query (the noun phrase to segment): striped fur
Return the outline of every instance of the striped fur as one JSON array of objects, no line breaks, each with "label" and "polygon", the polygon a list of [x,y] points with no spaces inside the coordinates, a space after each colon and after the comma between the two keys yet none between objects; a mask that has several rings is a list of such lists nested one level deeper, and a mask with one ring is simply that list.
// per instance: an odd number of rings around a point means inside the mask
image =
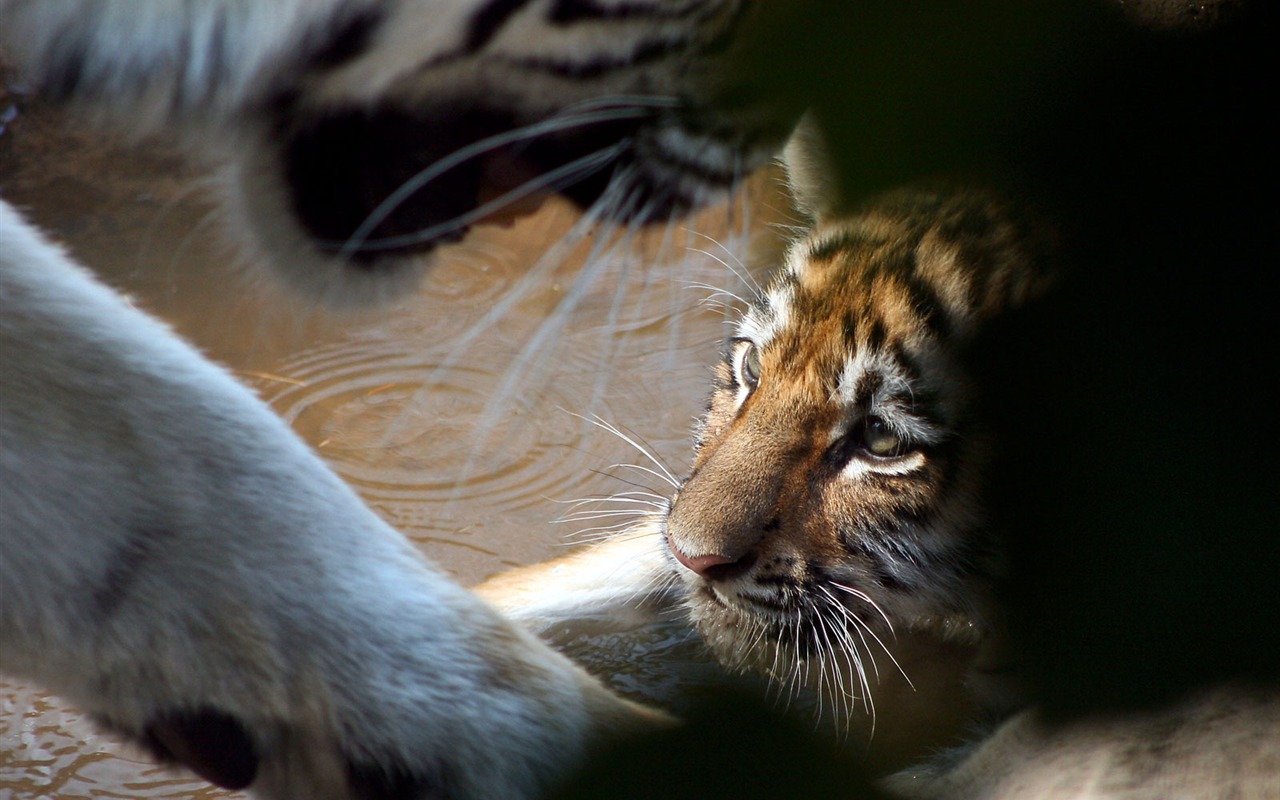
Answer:
[{"label": "striped fur", "polygon": [[[130,741],[219,785],[278,800],[374,798],[518,798],[539,796],[609,735],[667,724],[667,717],[621,699],[563,657],[453,583],[370,510],[251,393],[165,328],[93,278],[9,206],[0,201],[0,510],[0,670],[59,693]],[[249,246],[287,282],[324,301],[352,304],[379,300],[414,282],[439,246],[461,238],[472,224],[555,190],[593,208],[584,221],[628,224],[674,213],[723,193],[742,173],[767,159],[790,123],[769,102],[726,101],[728,69],[758,8],[747,0],[208,0],[144,3],[129,0],[0,0],[0,58],[49,98],[135,134],[174,133],[192,149],[227,164],[227,210]]]},{"label": "striped fur", "polygon": [[[67,692],[121,731],[218,782],[275,797],[503,797],[531,795],[555,779],[601,733],[658,720],[623,702],[478,603],[419,558],[232,379],[73,266],[69,258],[0,203],[0,336],[18,356],[0,398],[0,503],[19,525],[0,542],[0,666]],[[544,189],[560,189],[624,221],[660,215],[711,196],[762,158],[785,125],[771,108],[730,105],[723,67],[758,5],[742,0],[277,0],[137,4],[128,0],[0,0],[2,47],[53,96],[114,119],[141,134],[176,127],[231,162],[233,206],[253,241],[293,283],[332,301],[372,300],[417,275],[429,253],[502,205]],[[972,483],[981,458],[955,351],[981,322],[1040,283],[1024,271],[1017,239],[982,221],[991,204],[897,200],[857,218],[831,218],[829,200],[807,204],[823,221],[794,252],[789,271],[748,317],[728,353],[699,444],[699,462],[664,523],[674,553],[691,567],[694,617],[724,657],[868,706],[873,687],[865,666],[882,641],[917,684],[932,657],[955,682],[948,646],[966,666],[985,636],[980,590],[991,570]],[[1097,789],[1100,766],[1147,746],[1138,768],[1200,754],[1170,728],[1221,731],[1222,711],[1250,702],[1225,693],[1200,707],[1105,736],[1082,726],[1093,754],[1062,747],[1025,715],[998,734],[938,797],[993,795],[991,776],[1014,761],[1082,776]],[[1200,797],[1253,770],[1231,750],[1210,759]],[[195,560],[208,581],[174,583],[167,563]],[[1040,796],[1064,785],[1014,781],[1012,796]],[[630,572],[646,582],[662,572],[647,555]],[[1247,733],[1276,728],[1274,701]],[[1238,792],[1262,797],[1275,783],[1273,774]],[[919,691],[926,709],[956,696]],[[1254,748],[1274,774],[1274,748]],[[1187,792],[1185,779],[1150,793]],[[886,456],[859,455],[873,440]],[[828,587],[849,594],[814,601]]]},{"label": "striped fur", "polygon": [[[966,577],[985,570],[987,548],[978,535],[974,465],[979,456],[979,437],[966,428],[967,394],[958,356],[968,334],[987,317],[1035,292],[1041,281],[1011,224],[1003,219],[996,201],[979,194],[904,193],[887,198],[865,214],[821,224],[791,248],[782,273],[743,318],[716,371],[715,391],[699,430],[695,466],[675,499],[667,529],[673,545],[690,559],[714,554],[732,559],[737,570],[747,558],[756,559],[749,576],[782,587],[769,604],[788,605],[781,597],[824,576],[881,592],[889,618],[924,625],[936,614],[970,614]],[[882,424],[902,442],[900,453],[886,458],[869,453],[865,439],[868,424]],[[740,579],[705,582],[718,595],[737,593]],[[759,357],[758,385],[753,386],[744,363],[754,349]]]},{"label": "striped fur", "polygon": [[821,153],[805,128],[788,156],[797,204],[816,218],[790,245],[776,278],[743,313],[716,366],[709,405],[697,428],[694,465],[664,510],[646,513],[622,534],[576,554],[500,577],[480,587],[481,594],[540,635],[554,636],[567,620],[612,621],[620,629],[637,626],[636,616],[679,607],[723,666],[766,676],[790,699],[803,692],[879,773],[902,767],[957,739],[976,719],[1011,712],[1018,699],[1003,665],[989,593],[1000,568],[998,549],[983,527],[979,493],[984,447],[965,370],[967,348],[988,320],[1041,294],[1049,282],[1044,232],[994,195],[975,190],[917,189],[892,193],[853,213],[842,212],[804,172]]},{"label": "striped fur", "polygon": [[969,190],[910,190],[887,195],[858,213],[823,216],[790,246],[779,274],[742,317],[715,371],[714,390],[697,432],[695,464],[673,500],[665,522],[665,537],[687,585],[692,621],[724,664],[769,674],[783,685],[816,688],[830,711],[853,722],[879,725],[874,743],[890,761],[955,733],[962,720],[996,698],[979,696],[970,668],[985,656],[991,621],[984,605],[999,559],[984,532],[978,495],[983,445],[973,418],[963,364],[964,347],[985,321],[1039,293],[1047,281],[1039,262],[1036,230],[1016,223],[1007,206],[991,195]]},{"label": "striped fur", "polygon": [[438,246],[458,240],[478,221],[548,192],[560,192],[616,221],[662,218],[724,194],[741,175],[770,158],[791,124],[773,101],[745,99],[731,84],[732,64],[758,13],[750,0],[282,0],[266,4],[218,0],[140,5],[129,0],[0,0],[0,48],[48,97],[76,105],[138,134],[183,129],[190,144],[228,163],[229,208],[246,239],[287,281],[332,303],[374,302],[416,280]]}]

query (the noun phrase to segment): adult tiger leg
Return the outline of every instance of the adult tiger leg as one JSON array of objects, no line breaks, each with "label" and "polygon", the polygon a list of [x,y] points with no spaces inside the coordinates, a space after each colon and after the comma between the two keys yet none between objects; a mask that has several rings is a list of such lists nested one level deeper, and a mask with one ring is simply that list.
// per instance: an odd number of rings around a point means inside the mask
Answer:
[{"label": "adult tiger leg", "polygon": [[660,716],[613,696],[585,674],[445,577],[366,507],[262,402],[164,327],[100,284],[5,205],[0,207],[0,515],[0,671],[33,680],[89,710],[105,725],[213,782],[279,799],[371,797],[528,797],[577,761],[592,737],[661,721]]}]

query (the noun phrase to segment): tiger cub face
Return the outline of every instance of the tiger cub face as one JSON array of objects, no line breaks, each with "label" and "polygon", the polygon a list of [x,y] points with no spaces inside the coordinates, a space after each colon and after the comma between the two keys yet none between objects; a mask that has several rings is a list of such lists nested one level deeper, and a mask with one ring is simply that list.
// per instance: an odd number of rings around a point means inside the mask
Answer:
[{"label": "tiger cub face", "polygon": [[982,443],[969,418],[971,392],[962,365],[965,345],[985,320],[1036,292],[1043,283],[1020,230],[997,199],[974,192],[909,191],[889,195],[862,213],[832,216],[810,203],[819,221],[790,247],[779,275],[742,317],[715,371],[714,390],[699,428],[693,469],[678,491],[665,522],[665,538],[689,589],[692,620],[721,662],[819,691],[847,715],[859,704],[869,711],[894,677],[905,678],[910,703],[960,702],[949,694],[969,690],[965,678],[945,679],[930,701],[930,674],[961,676],[982,645],[986,627],[984,596],[998,561],[982,527],[978,496]]}]

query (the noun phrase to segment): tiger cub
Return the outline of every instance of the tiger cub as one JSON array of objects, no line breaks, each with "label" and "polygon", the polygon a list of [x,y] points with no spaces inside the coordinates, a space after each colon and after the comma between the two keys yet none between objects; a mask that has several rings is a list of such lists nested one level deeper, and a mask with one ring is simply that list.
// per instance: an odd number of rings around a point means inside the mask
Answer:
[{"label": "tiger cub", "polygon": [[[583,557],[576,571],[563,562],[545,579],[570,594],[580,590],[579,577],[593,562],[614,582],[660,582],[674,570],[689,621],[722,665],[767,676],[788,693],[806,689],[852,740],[868,743],[871,765],[888,771],[956,738],[975,718],[1007,704],[987,594],[999,567],[998,549],[984,530],[978,494],[983,445],[971,415],[974,389],[965,382],[965,350],[985,321],[1039,293],[1047,282],[1033,228],[1019,224],[1006,204],[985,192],[915,189],[893,192],[855,213],[843,213],[828,184],[816,132],[803,130],[788,149],[789,179],[798,207],[814,221],[788,248],[777,276],[743,314],[716,368],[708,409],[697,427],[694,464],[665,510],[619,540]],[[530,614],[512,607],[509,582],[503,607],[518,617]]]}]

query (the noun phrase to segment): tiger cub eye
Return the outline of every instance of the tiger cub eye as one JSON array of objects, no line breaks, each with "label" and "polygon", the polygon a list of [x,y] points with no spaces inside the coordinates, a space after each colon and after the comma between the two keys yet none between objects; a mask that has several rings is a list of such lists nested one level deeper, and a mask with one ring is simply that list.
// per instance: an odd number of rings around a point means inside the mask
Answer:
[{"label": "tiger cub eye", "polygon": [[741,372],[743,381],[748,388],[754,389],[758,384],[761,370],[759,349],[754,343],[748,342],[741,358]]},{"label": "tiger cub eye", "polygon": [[868,452],[875,456],[885,458],[894,457],[902,454],[902,439],[881,419],[877,417],[870,417],[865,421],[863,433],[863,445]]}]

